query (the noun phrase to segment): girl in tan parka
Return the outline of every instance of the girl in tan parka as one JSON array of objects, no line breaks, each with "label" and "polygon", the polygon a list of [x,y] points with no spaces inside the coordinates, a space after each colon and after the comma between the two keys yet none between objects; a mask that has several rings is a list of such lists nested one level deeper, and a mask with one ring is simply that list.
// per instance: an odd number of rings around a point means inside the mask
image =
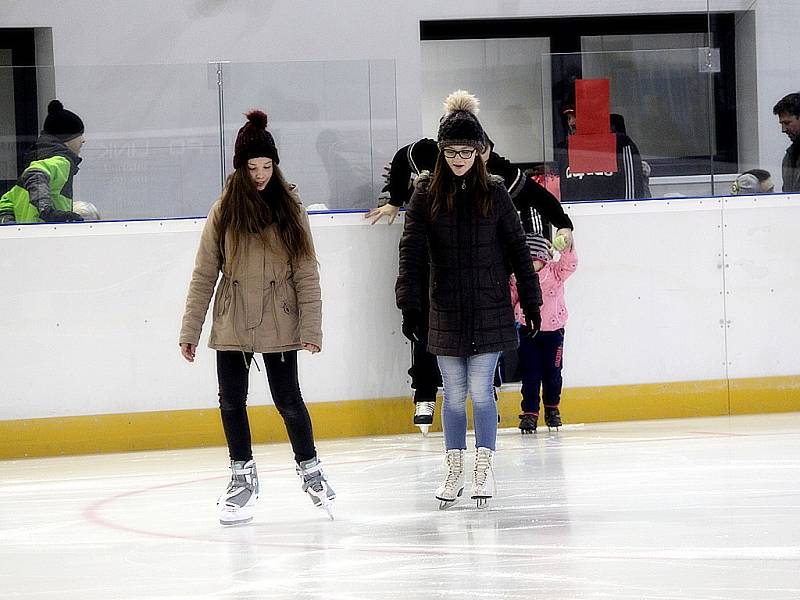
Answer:
[{"label": "girl in tan parka", "polygon": [[217,501],[220,521],[224,526],[252,521],[259,488],[246,407],[249,367],[255,353],[262,353],[273,402],[283,418],[294,453],[297,471],[314,504],[330,512],[335,493],[325,478],[315,451],[311,421],[298,385],[297,350],[320,352],[322,343],[319,275],[308,218],[293,185],[287,183],[278,167],[279,157],[272,135],[267,131],[267,114],[253,110],[236,136],[233,171],[219,200],[212,206],[202,235],[187,298],[179,342],[183,358],[193,363],[205,315],[221,271],[222,277],[215,293],[209,347],[217,351],[217,371],[222,422],[230,454],[232,476],[227,488]]}]

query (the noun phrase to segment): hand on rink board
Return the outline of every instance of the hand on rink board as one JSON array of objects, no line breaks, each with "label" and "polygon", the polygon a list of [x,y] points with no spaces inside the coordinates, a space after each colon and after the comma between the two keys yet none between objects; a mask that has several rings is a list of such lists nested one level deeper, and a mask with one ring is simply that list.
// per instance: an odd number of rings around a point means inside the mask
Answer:
[{"label": "hand on rink board", "polygon": [[372,219],[371,224],[375,224],[386,215],[389,225],[392,225],[396,218],[399,212],[399,207],[387,203],[382,206],[370,210],[365,214],[365,219]]}]

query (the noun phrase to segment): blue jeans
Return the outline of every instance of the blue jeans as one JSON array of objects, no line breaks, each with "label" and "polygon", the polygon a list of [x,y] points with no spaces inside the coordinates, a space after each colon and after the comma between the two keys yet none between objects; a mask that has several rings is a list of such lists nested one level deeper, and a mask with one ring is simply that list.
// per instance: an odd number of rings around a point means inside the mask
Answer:
[{"label": "blue jeans", "polygon": [[444,398],[442,416],[446,450],[455,449],[466,449],[466,431],[467,427],[466,396],[469,391],[472,399],[476,441],[476,447],[485,447],[495,451],[497,428],[497,410],[493,390],[494,374],[500,353],[496,352],[464,357],[437,356],[437,360],[442,376],[444,391]]}]

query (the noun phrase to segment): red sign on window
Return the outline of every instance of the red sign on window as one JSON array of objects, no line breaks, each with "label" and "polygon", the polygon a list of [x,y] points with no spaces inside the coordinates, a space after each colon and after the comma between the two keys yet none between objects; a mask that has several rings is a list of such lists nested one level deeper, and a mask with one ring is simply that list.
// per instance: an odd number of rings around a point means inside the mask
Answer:
[{"label": "red sign on window", "polygon": [[610,81],[606,79],[594,79],[592,80],[577,80],[575,84],[576,100],[576,133],[568,137],[568,153],[570,172],[575,173],[590,173],[617,172],[616,139],[610,128]]}]

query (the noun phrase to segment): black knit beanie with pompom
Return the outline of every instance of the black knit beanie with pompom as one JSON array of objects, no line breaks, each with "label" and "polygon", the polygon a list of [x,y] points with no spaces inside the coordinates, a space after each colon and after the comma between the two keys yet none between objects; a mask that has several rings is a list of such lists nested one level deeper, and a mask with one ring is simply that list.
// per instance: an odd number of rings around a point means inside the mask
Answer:
[{"label": "black knit beanie with pompom", "polygon": [[63,141],[68,141],[77,137],[84,133],[84,123],[78,115],[64,108],[63,104],[59,100],[55,99],[48,104],[48,114],[44,121],[43,132],[54,136]]},{"label": "black knit beanie with pompom", "polygon": [[477,117],[479,110],[479,99],[465,90],[457,90],[448,96],[444,104],[445,114],[440,121],[437,139],[440,149],[447,145],[467,145],[476,148],[479,153],[484,150],[486,142],[486,135]]}]

